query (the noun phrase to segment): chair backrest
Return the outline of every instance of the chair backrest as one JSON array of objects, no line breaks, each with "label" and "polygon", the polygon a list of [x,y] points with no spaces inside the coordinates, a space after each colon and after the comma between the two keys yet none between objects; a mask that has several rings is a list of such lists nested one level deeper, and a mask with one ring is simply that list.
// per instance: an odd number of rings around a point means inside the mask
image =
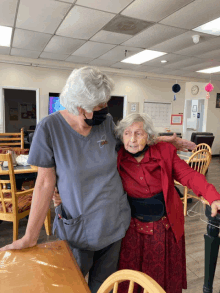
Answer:
[{"label": "chair backrest", "polygon": [[202,143],[206,143],[207,144],[211,147],[213,143],[215,137],[211,135],[196,135],[195,138],[194,143],[197,145]]},{"label": "chair backrest", "polygon": [[24,129],[22,128],[20,133],[0,133],[0,147],[21,147],[19,148],[24,149]]},{"label": "chair backrest", "polygon": [[198,172],[204,175],[205,175],[206,172],[209,166],[212,157],[210,152],[206,149],[202,149],[192,154],[190,158],[189,158],[187,162],[191,168],[192,168]]},{"label": "chair backrest", "polygon": [[209,135],[213,136],[213,133],[209,132],[192,132],[191,137],[191,141],[194,142],[195,140],[195,136],[198,135]]},{"label": "chair backrest", "polygon": [[139,285],[144,289],[143,293],[166,293],[163,289],[157,282],[147,275],[141,272],[130,270],[121,270],[114,273],[104,281],[104,282],[99,289],[97,293],[109,293],[113,288],[113,293],[117,293],[118,291],[118,284],[124,281],[130,281],[128,292],[131,293],[133,292],[135,283]]},{"label": "chair backrest", "polygon": [[[9,175],[9,180],[6,180],[0,179],[0,201],[3,211],[0,211],[0,213],[4,213],[7,214],[7,211],[6,206],[11,203],[13,207],[17,206],[16,189],[16,185],[14,171],[11,154],[7,153],[9,154],[0,154],[0,162],[7,161],[8,163],[8,170],[5,170],[5,175]],[[10,189],[7,189],[7,185],[5,184],[10,184]],[[16,213],[16,209],[12,209],[12,213]],[[5,218],[7,221],[7,216],[6,214]],[[10,196],[9,197],[6,195],[10,194]]]},{"label": "chair backrest", "polygon": [[[162,133],[158,133],[159,136],[171,136],[175,133],[171,132],[166,132]],[[176,133],[177,137],[178,137],[182,138],[182,134],[177,132]]]},{"label": "chair backrest", "polygon": [[204,143],[200,143],[202,144],[198,144],[194,150],[191,152],[194,153],[200,150],[206,149],[212,154],[211,148],[208,144]]}]

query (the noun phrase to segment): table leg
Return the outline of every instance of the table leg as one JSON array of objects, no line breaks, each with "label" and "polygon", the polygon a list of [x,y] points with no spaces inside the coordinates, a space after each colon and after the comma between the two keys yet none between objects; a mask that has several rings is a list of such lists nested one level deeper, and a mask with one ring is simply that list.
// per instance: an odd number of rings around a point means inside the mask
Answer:
[{"label": "table leg", "polygon": [[51,213],[50,208],[49,208],[46,218],[44,222],[46,233],[47,235],[51,235]]},{"label": "table leg", "polygon": [[[207,227],[207,234],[204,235],[205,241],[205,275],[204,280],[203,293],[212,293],[213,291],[213,283],[217,261],[219,249],[220,242],[220,238],[218,236],[219,232],[219,228],[220,222],[215,218],[208,217],[209,221]],[[218,227],[214,227],[211,225],[214,225]]]}]

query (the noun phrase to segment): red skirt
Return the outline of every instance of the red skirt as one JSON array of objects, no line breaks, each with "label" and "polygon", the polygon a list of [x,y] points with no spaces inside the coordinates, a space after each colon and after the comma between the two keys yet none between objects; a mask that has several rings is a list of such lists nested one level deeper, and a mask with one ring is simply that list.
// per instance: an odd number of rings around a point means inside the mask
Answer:
[{"label": "red skirt", "polygon": [[[185,239],[184,234],[177,244],[171,227],[167,230],[161,220],[153,223],[154,226],[153,231],[153,235],[149,235],[138,232],[134,224],[134,220],[132,219],[128,230],[122,242],[119,263],[119,270],[124,269],[129,269],[143,272],[151,277],[168,293],[182,293],[182,289],[187,289],[186,272],[185,243]],[[127,293],[129,282],[124,282],[119,285],[118,293]],[[138,293],[143,292],[143,290],[135,284],[134,293]]]}]

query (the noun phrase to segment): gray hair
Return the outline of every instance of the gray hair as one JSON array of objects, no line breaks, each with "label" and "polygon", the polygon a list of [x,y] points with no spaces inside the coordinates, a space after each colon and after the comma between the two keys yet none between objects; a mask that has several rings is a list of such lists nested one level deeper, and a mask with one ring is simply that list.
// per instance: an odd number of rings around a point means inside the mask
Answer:
[{"label": "gray hair", "polygon": [[119,122],[118,122],[116,127],[115,128],[115,132],[117,137],[121,139],[122,142],[123,140],[123,134],[126,128],[132,125],[133,123],[138,122],[143,122],[143,127],[145,131],[148,135],[148,144],[151,145],[155,143],[155,140],[158,134],[157,133],[154,128],[152,120],[147,114],[143,113],[143,114],[138,113],[135,113],[127,115],[124,119],[123,119]]},{"label": "gray hair", "polygon": [[80,107],[84,109],[88,112],[92,112],[94,107],[98,106],[100,104],[107,103],[110,98],[111,92],[114,86],[113,81],[104,74],[98,69],[94,67],[84,67],[82,68],[73,70],[68,79],[61,93],[60,97],[60,101],[61,105],[67,109],[71,113],[75,115],[79,115],[77,107]]}]

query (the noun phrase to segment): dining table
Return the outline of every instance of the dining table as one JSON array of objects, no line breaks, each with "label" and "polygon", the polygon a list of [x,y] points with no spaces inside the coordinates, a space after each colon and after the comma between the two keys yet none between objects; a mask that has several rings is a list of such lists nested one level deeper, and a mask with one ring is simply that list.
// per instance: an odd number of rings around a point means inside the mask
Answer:
[{"label": "dining table", "polygon": [[[14,165],[14,171],[16,182],[16,186],[19,191],[21,188],[22,182],[27,179],[36,179],[38,170],[38,168],[37,166],[29,165],[24,166],[20,165],[16,165],[15,167]],[[51,214],[50,207],[47,214],[47,215],[45,219],[45,226],[47,236],[52,234],[51,227]],[[0,165],[0,175],[2,179],[8,179],[5,177],[8,177],[8,167],[3,167],[3,165]]]},{"label": "dining table", "polygon": [[26,292],[37,293],[91,293],[91,292],[72,253],[66,241],[59,240],[40,244],[33,247],[20,250],[9,250],[0,252],[0,284],[1,292],[8,293],[22,293]]}]

